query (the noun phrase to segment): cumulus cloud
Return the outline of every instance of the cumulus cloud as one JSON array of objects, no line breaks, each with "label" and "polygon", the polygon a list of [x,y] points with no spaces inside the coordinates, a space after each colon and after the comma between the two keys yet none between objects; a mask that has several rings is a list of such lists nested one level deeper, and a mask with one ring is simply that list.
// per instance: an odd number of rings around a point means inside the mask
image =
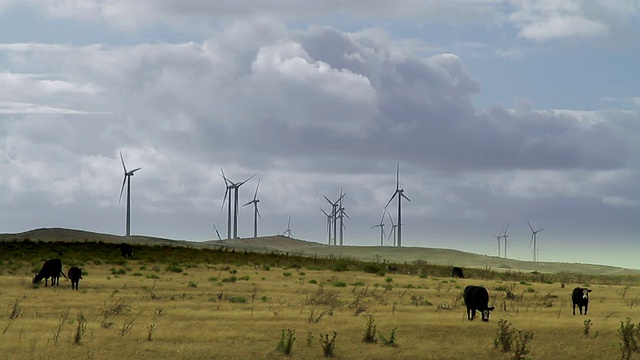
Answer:
[{"label": "cumulus cloud", "polygon": [[[542,216],[551,204],[567,211],[576,202],[584,212],[562,214],[571,223],[586,213],[632,207],[638,173],[629,170],[638,163],[635,116],[618,112],[583,113],[538,109],[526,98],[508,106],[477,107],[472,100],[483,88],[460,56],[449,52],[424,55],[380,29],[347,32],[331,26],[312,26],[292,30],[276,19],[262,17],[229,22],[200,41],[84,45],[4,44],[0,48],[9,70],[0,74],[2,101],[0,107],[0,167],[5,175],[0,182],[8,208],[25,209],[2,214],[8,223],[66,226],[119,232],[124,214],[117,202],[123,174],[118,153],[122,152],[129,167],[143,167],[132,180],[137,231],[153,235],[202,238],[211,232],[212,217],[221,228],[225,217],[220,211],[224,190],[220,167],[236,181],[259,173],[265,233],[283,232],[289,213],[299,237],[321,240],[323,227],[319,206],[324,205],[323,193],[333,197],[343,187],[348,194],[353,230],[363,239],[393,192],[396,163],[401,163],[401,185],[412,200],[406,223],[430,223],[431,236],[443,235],[460,217],[482,227],[498,218],[529,212]],[[407,226],[407,235],[417,245],[426,235]],[[241,193],[241,201],[252,192],[252,184]],[[70,14],[76,10],[60,7],[59,14]],[[622,223],[627,218],[606,217]]]}]

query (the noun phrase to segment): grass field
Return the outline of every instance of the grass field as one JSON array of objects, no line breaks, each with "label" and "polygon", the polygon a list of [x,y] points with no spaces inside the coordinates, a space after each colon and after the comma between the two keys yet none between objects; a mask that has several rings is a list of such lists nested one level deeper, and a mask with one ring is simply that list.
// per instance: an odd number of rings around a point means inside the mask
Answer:
[{"label": "grass field", "polygon": [[[31,255],[24,249],[14,254],[15,261],[3,261],[0,268],[0,303],[6,307],[0,318],[0,351],[5,359],[322,359],[325,355],[320,339],[336,333],[334,356],[341,359],[510,359],[514,356],[494,347],[499,320],[505,319],[516,329],[533,333],[528,356],[534,359],[621,359],[617,330],[628,316],[633,321],[640,321],[640,288],[627,285],[608,285],[604,282],[568,284],[562,289],[559,282],[537,282],[472,279],[454,279],[444,276],[328,270],[312,264],[298,265],[253,260],[237,261],[239,255],[224,254],[200,256],[197,250],[163,249],[164,257],[140,247],[135,249],[136,259],[126,260],[113,255],[115,247],[72,253],[73,244],[68,244],[63,249],[54,247]],[[62,280],[59,287],[32,286],[32,271],[41,265],[43,259],[56,252],[66,259],[64,269],[72,265],[81,265],[85,272],[78,291],[72,291],[69,281]],[[468,321],[461,298],[462,290],[468,284],[484,285],[489,291],[495,309],[489,322]],[[593,289],[588,316],[571,315],[570,289],[587,284]],[[295,338],[289,357],[276,349],[284,331],[295,330]],[[363,342],[370,318],[376,327],[374,343]],[[388,340],[396,327],[395,346],[384,346],[380,334]],[[584,320],[591,320],[590,333],[586,337]],[[505,289],[510,289],[514,296],[508,300]],[[4,252],[17,251],[18,245]]]}]

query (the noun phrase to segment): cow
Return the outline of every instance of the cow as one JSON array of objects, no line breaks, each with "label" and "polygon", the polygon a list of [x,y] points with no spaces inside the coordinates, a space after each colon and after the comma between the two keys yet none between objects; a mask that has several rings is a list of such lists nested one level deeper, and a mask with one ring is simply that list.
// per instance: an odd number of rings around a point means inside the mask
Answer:
[{"label": "cow", "polygon": [[126,258],[133,258],[132,246],[126,243],[121,243],[120,246],[121,255]]},{"label": "cow", "polygon": [[69,269],[67,275],[70,280],[72,285],[72,289],[78,290],[79,280],[82,279],[82,270],[79,268],[74,266]]},{"label": "cow", "polygon": [[48,278],[51,278],[51,282],[52,286],[59,285],[59,278],[61,273],[66,279],[66,275],[62,271],[62,260],[55,258],[45,261],[41,269],[35,276],[33,279],[33,284],[39,283],[43,279],[45,279],[45,286],[47,288]]},{"label": "cow", "polygon": [[451,277],[458,278],[464,278],[463,272],[462,268],[458,267],[453,267],[452,269],[452,273]]},{"label": "cow", "polygon": [[572,295],[573,311],[573,315],[575,315],[576,306],[580,307],[578,308],[581,316],[583,313],[582,311],[584,307],[584,315],[587,314],[589,298],[588,293],[592,291],[591,289],[577,287],[573,289]]},{"label": "cow", "polygon": [[476,313],[476,309],[482,313],[482,321],[488,321],[489,319],[490,311],[494,311],[494,307],[488,307],[489,297],[487,290],[483,287],[470,285],[464,289],[463,293],[463,297],[467,310],[468,320],[474,320]]}]

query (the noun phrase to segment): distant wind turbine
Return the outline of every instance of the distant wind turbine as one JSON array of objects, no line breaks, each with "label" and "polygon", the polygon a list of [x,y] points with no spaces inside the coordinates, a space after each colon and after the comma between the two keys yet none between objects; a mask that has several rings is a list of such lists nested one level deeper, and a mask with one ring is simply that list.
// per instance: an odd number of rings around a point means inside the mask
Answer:
[{"label": "distant wind turbine", "polygon": [[388,238],[392,236],[393,236],[393,245],[395,248],[396,244],[396,229],[398,225],[396,224],[394,224],[393,220],[390,214],[388,212],[387,214],[391,222],[392,228],[390,232],[389,233]]},{"label": "distant wind turbine", "polygon": [[291,221],[291,215],[289,215],[287,229],[281,234],[290,238],[292,234],[291,227],[290,229]]},{"label": "distant wind turbine", "polygon": [[404,194],[404,190],[399,188],[399,162],[397,168],[396,189],[392,196],[388,202],[385,206],[385,209],[397,195],[398,199],[398,214],[397,219],[398,223],[397,230],[397,248],[402,246],[401,242],[402,238],[402,227],[401,206],[402,198],[404,198],[410,202],[410,199]]},{"label": "distant wind turbine", "polygon": [[509,225],[509,222],[508,222],[505,228],[504,235],[503,233],[502,237],[504,240],[505,248],[504,253],[504,257],[507,258],[507,254],[508,240],[507,242],[508,235],[507,233]]},{"label": "distant wind turbine", "polygon": [[327,220],[328,241],[328,245],[331,245],[331,241],[332,239],[331,235],[332,227],[332,214],[329,214],[326,212],[321,208],[322,213],[326,216]]},{"label": "distant wind turbine", "polygon": [[331,216],[332,216],[333,224],[332,229],[333,227],[333,246],[338,245],[336,244],[337,234],[337,226],[338,212],[340,205],[340,203],[343,197],[346,196],[346,193],[343,194],[341,188],[339,198],[334,202],[333,202],[325,195],[323,195],[326,200],[332,207]]},{"label": "distant wind turbine", "polygon": [[248,181],[258,174],[253,175],[241,182],[234,183],[226,177],[223,170],[221,170],[222,172],[221,176],[224,178],[226,186],[225,196],[223,200],[223,207],[228,193],[229,197],[228,212],[228,239],[232,238],[231,237],[231,213],[232,215],[231,206],[231,192],[233,191],[234,198],[233,203],[233,239],[238,238],[237,232],[238,212],[238,194],[240,186],[241,186]]},{"label": "distant wind turbine", "polygon": [[374,228],[379,227],[380,229],[380,245],[381,247],[385,245],[383,244],[384,234],[384,225],[385,227],[384,220],[384,216],[386,212],[386,210],[383,210],[383,212],[380,223],[373,226],[370,228]]},{"label": "distant wind turbine", "polygon": [[341,196],[340,199],[338,210],[336,215],[340,220],[340,246],[343,246],[344,242],[344,231],[346,227],[344,224],[344,217],[349,218],[350,218],[346,212],[346,210],[342,205],[344,197],[345,196]]},{"label": "distant wind turbine", "polygon": [[528,219],[527,222],[530,228],[532,233],[530,245],[530,247],[532,242],[533,246],[533,260],[535,263],[538,259],[537,252],[537,233],[542,231],[545,229],[534,230],[534,229]]},{"label": "distant wind turbine", "polygon": [[500,257],[501,251],[501,244],[502,232],[504,231],[504,227],[503,227],[498,234],[493,236],[496,237],[498,242],[498,257]]},{"label": "distant wind turbine", "polygon": [[124,169],[124,178],[120,194],[119,201],[120,203],[126,182],[127,186],[127,202],[126,223],[126,237],[130,236],[130,183],[130,179],[136,171],[140,170],[142,168],[138,168],[128,171],[125,164],[122,153],[120,152],[121,161]]},{"label": "distant wind turbine", "polygon": [[261,216],[258,209],[258,204],[260,201],[257,197],[258,190],[260,183],[260,179],[258,179],[258,181],[254,195],[253,199],[242,206],[247,206],[251,204],[254,204],[254,238],[257,238],[257,236],[258,216],[261,220]]}]

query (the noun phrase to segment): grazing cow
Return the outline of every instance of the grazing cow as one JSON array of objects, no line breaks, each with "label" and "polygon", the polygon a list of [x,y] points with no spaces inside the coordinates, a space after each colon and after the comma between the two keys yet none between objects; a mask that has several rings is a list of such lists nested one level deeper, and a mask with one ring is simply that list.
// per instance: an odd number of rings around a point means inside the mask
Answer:
[{"label": "grazing cow", "polygon": [[131,245],[125,243],[121,243],[120,246],[121,255],[126,258],[133,258],[133,254]]},{"label": "grazing cow", "polygon": [[579,307],[579,311],[582,316],[582,311],[584,306],[584,315],[587,314],[589,298],[588,293],[592,291],[591,289],[576,287],[572,293],[573,311],[573,315],[575,315],[576,304]]},{"label": "grazing cow", "polygon": [[464,278],[463,272],[462,268],[458,267],[453,267],[452,269],[452,273],[451,277],[458,278]]},{"label": "grazing cow", "polygon": [[482,321],[488,321],[489,319],[490,311],[494,310],[494,307],[488,307],[489,297],[487,290],[483,287],[479,286],[474,286],[470,285],[465,288],[463,293],[463,297],[467,310],[468,320],[474,320],[476,313],[476,309],[482,313]]},{"label": "grazing cow", "polygon": [[32,282],[35,283],[39,283],[43,279],[45,279],[45,286],[47,288],[48,278],[52,278],[51,279],[52,286],[59,285],[59,278],[61,273],[66,279],[66,275],[62,271],[62,260],[56,258],[45,261],[40,271],[35,276]]},{"label": "grazing cow", "polygon": [[79,268],[74,266],[69,269],[67,275],[70,280],[72,285],[72,289],[78,290],[78,288],[79,280],[82,279],[82,270]]}]

